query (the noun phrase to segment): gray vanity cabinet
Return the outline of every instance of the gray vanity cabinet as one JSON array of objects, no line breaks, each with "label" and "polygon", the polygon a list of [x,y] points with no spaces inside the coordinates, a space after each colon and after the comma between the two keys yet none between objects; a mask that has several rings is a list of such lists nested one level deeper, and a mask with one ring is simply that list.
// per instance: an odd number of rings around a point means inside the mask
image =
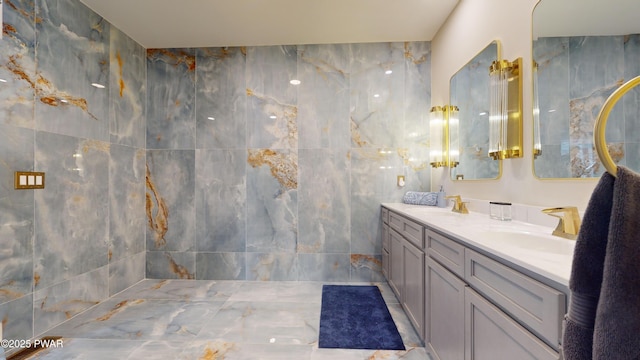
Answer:
[{"label": "gray vanity cabinet", "polygon": [[564,294],[436,232],[426,229],[427,248],[425,342],[435,360],[494,360],[559,359],[559,353],[542,340],[558,346],[561,320],[565,304]]},{"label": "gray vanity cabinet", "polygon": [[[391,211],[388,214],[389,227],[388,232],[388,252],[389,260],[387,277],[389,284],[399,300],[406,314],[420,337],[424,338],[424,288],[425,284],[424,279],[425,258],[424,253],[424,230],[422,226]],[[383,252],[383,261],[385,256]]]},{"label": "gray vanity cabinet", "polygon": [[[491,254],[473,248],[465,242],[444,235],[392,211],[388,211],[388,227],[383,244],[388,243],[389,251],[387,277],[389,283],[401,302],[405,311],[423,339],[433,360],[521,360],[534,359],[543,360],[560,359],[561,324],[566,308],[566,293],[539,278],[535,279]],[[383,253],[383,268],[386,266]]]}]

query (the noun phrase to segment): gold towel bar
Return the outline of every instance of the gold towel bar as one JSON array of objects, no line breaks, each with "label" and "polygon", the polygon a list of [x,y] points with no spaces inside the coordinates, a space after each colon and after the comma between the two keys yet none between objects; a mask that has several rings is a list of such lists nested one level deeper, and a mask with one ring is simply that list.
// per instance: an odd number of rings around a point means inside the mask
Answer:
[{"label": "gold towel bar", "polygon": [[640,75],[623,84],[622,86],[614,91],[605,102],[596,120],[594,128],[594,143],[598,156],[605,168],[611,175],[616,176],[617,174],[617,166],[613,160],[607,149],[605,133],[607,120],[612,109],[619,99],[631,89],[639,84],[640,84]]}]

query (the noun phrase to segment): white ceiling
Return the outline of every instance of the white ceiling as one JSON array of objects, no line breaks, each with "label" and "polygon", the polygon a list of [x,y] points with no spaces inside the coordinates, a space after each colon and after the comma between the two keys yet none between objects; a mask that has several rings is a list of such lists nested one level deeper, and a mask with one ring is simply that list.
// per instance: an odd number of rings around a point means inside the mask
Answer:
[{"label": "white ceiling", "polygon": [[460,0],[238,0],[80,0],[87,6],[146,48],[212,47],[233,46],[281,45],[409,41],[430,41]]}]

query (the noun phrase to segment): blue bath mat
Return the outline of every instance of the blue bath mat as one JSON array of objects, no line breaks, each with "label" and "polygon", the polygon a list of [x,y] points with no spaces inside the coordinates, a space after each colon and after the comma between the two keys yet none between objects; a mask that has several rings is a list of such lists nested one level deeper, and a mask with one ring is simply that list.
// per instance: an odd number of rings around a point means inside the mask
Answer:
[{"label": "blue bath mat", "polygon": [[373,286],[323,285],[322,302],[320,319],[319,340],[319,348],[371,349],[396,350],[405,350],[403,342],[378,287]]}]

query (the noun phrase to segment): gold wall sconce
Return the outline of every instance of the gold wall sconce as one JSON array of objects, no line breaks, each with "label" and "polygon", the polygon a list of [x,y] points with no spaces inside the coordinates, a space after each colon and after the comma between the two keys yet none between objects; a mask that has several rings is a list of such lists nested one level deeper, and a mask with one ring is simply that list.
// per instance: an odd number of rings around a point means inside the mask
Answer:
[{"label": "gold wall sconce", "polygon": [[522,100],[522,79],[521,75],[522,63],[522,57],[514,61],[498,60],[493,62],[489,69],[490,77],[490,114],[489,118],[490,126],[490,138],[488,156],[495,160],[523,157]]},{"label": "gold wall sconce", "polygon": [[534,61],[533,68],[533,132],[534,142],[533,151],[534,159],[542,154],[542,149],[540,131],[540,111],[538,89],[538,64]]},{"label": "gold wall sconce", "polygon": [[430,131],[430,165],[435,168],[442,167],[456,167],[459,163],[459,122],[458,113],[459,109],[456,106],[447,105],[443,106],[436,106],[431,108]]}]

